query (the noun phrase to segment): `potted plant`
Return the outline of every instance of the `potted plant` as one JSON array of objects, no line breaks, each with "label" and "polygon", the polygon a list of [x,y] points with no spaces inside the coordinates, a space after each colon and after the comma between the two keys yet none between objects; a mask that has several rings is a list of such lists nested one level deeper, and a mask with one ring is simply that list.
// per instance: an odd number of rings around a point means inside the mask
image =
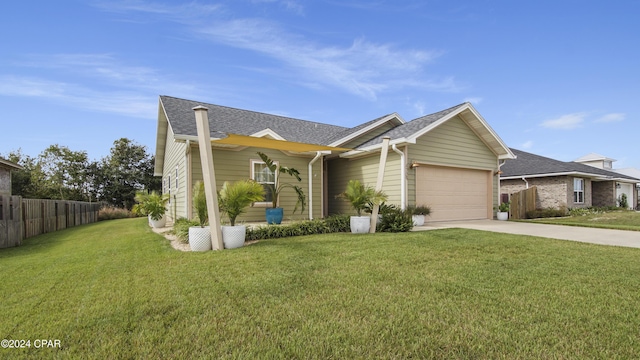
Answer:
[{"label": "potted plant", "polygon": [[302,188],[299,186],[293,184],[280,182],[280,174],[287,174],[294,178],[300,183],[302,180],[299,171],[293,168],[285,167],[277,164],[265,154],[261,152],[257,152],[259,156],[271,173],[275,178],[273,183],[266,184],[272,197],[272,208],[266,208],[266,218],[268,224],[280,224],[283,217],[283,208],[278,207],[279,203],[279,196],[282,190],[289,188],[293,189],[297,195],[297,201],[293,211],[294,214],[300,205],[301,209],[301,213],[304,212],[306,204],[306,198]]},{"label": "potted plant", "polygon": [[387,196],[381,191],[376,191],[373,187],[364,185],[358,180],[349,180],[345,191],[337,196],[344,199],[345,199],[350,203],[353,208],[357,212],[357,216],[351,216],[350,221],[351,233],[368,233],[370,228],[370,216],[362,216],[362,212],[370,205],[378,205],[387,200]]},{"label": "potted plant", "polygon": [[253,180],[242,180],[232,183],[228,182],[224,182],[223,186],[219,193],[219,205],[220,211],[228,216],[231,226],[221,226],[223,243],[225,248],[229,249],[243,247],[246,234],[246,227],[243,225],[236,226],[235,223],[238,216],[243,213],[248,206],[255,202],[263,201],[265,191],[261,184]]},{"label": "potted plant", "polygon": [[499,205],[497,215],[497,219],[502,221],[507,220],[508,220],[509,212],[509,208],[510,202],[503,202]]},{"label": "potted plant", "polygon": [[409,207],[408,209],[412,215],[413,225],[416,226],[423,226],[425,221],[425,216],[430,215],[431,211],[430,207],[422,205],[421,205],[413,207]]},{"label": "potted plant", "polygon": [[164,216],[167,210],[166,206],[169,200],[169,194],[164,194],[162,195],[153,190],[150,194],[143,192],[138,192],[135,197],[135,200],[139,205],[136,210],[148,216],[150,225],[155,228],[160,228],[166,226],[166,219]]},{"label": "potted plant", "polygon": [[211,234],[209,226],[205,226],[208,224],[208,214],[204,184],[202,181],[197,181],[193,188],[193,205],[199,225],[200,226],[195,226],[189,227],[189,244],[192,251],[207,251],[212,249],[211,238]]}]

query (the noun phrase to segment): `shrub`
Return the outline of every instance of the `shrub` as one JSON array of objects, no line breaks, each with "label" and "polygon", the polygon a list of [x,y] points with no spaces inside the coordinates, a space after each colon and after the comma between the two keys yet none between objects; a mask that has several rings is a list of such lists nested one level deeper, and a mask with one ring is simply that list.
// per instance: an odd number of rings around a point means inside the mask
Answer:
[{"label": "shrub", "polygon": [[350,215],[336,214],[338,215],[332,215],[328,217],[324,220],[328,227],[330,233],[345,232],[350,232]]},{"label": "shrub", "polygon": [[98,215],[98,221],[109,220],[129,218],[134,217],[134,214],[128,210],[123,208],[119,208],[110,206],[105,206],[100,209]]},{"label": "shrub", "polygon": [[421,205],[417,206],[411,206],[407,207],[407,211],[411,213],[411,215],[421,215],[426,216],[430,215],[431,211],[431,208],[427,206]]},{"label": "shrub", "polygon": [[270,239],[294,236],[311,235],[318,234],[331,233],[330,229],[325,220],[308,220],[286,225],[270,225],[255,227],[253,228],[247,227],[246,240],[251,240]]},{"label": "shrub", "polygon": [[412,211],[408,210],[404,210],[393,208],[394,209],[389,209],[382,214],[382,219],[378,223],[376,229],[379,232],[406,232],[411,230],[413,226]]},{"label": "shrub", "polygon": [[178,218],[175,222],[172,230],[168,232],[176,236],[180,242],[184,243],[188,243],[188,239],[189,227],[200,226],[200,222],[195,220],[191,220],[184,218]]},{"label": "shrub", "polygon": [[547,209],[537,209],[532,211],[528,211],[525,215],[527,219],[543,218],[556,217],[563,217],[567,215],[567,211],[564,209],[545,208]]},{"label": "shrub", "polygon": [[619,207],[624,209],[628,209],[629,207],[628,199],[626,194],[624,193],[622,194],[621,194],[617,201]]}]

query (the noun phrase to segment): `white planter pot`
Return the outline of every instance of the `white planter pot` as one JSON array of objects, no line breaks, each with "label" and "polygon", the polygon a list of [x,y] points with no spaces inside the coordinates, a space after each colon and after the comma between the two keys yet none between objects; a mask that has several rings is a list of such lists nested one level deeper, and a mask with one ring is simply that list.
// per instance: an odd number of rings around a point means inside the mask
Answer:
[{"label": "white planter pot", "polygon": [[371,221],[370,216],[351,216],[350,219],[350,228],[352,233],[369,233],[370,227],[370,223]]},{"label": "white planter pot", "polygon": [[196,227],[189,227],[189,244],[192,251],[207,251],[212,249],[211,236],[210,229],[208,226],[204,227]]},{"label": "white planter pot", "polygon": [[507,212],[497,212],[497,219],[503,221],[508,220],[508,217],[509,213]]},{"label": "white planter pot", "polygon": [[165,227],[166,223],[166,218],[164,215],[158,220],[153,220],[150,215],[149,218],[149,224],[154,228],[161,228]]},{"label": "white planter pot", "polygon": [[238,226],[221,226],[223,244],[225,249],[232,249],[241,247],[244,245],[246,233],[246,228],[243,224]]},{"label": "white planter pot", "polygon": [[425,215],[412,215],[413,225],[416,226],[423,226],[425,221]]}]

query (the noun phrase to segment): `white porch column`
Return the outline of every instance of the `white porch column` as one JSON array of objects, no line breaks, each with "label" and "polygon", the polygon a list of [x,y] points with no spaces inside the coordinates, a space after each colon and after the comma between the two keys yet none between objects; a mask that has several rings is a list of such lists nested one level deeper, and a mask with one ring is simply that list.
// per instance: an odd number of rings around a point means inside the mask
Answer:
[{"label": "white porch column", "polygon": [[213,250],[223,250],[223,246],[218,205],[212,150],[209,124],[208,117],[208,109],[202,106],[198,106],[193,109],[195,113],[200,154],[207,205],[211,235],[212,246]]},{"label": "white porch column", "polygon": [[[377,191],[381,191],[383,187],[384,174],[389,147],[390,137],[384,137],[382,144],[380,160],[376,185],[375,190]],[[372,212],[370,226],[370,233],[375,233],[377,224],[379,209],[380,208],[379,204],[375,204]]]}]

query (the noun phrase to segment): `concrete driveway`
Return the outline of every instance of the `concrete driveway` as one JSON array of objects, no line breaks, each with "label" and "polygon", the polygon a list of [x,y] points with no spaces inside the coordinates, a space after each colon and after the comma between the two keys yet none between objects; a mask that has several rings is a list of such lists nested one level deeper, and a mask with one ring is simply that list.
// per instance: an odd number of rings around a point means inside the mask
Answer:
[{"label": "concrete driveway", "polygon": [[448,228],[463,228],[503,233],[535,236],[556,239],[576,241],[596,244],[640,248],[640,232],[634,231],[612,230],[570,226],[529,223],[507,221],[487,220],[473,220],[469,221],[435,222],[427,223],[421,227],[414,227],[414,231],[429,230]]}]

